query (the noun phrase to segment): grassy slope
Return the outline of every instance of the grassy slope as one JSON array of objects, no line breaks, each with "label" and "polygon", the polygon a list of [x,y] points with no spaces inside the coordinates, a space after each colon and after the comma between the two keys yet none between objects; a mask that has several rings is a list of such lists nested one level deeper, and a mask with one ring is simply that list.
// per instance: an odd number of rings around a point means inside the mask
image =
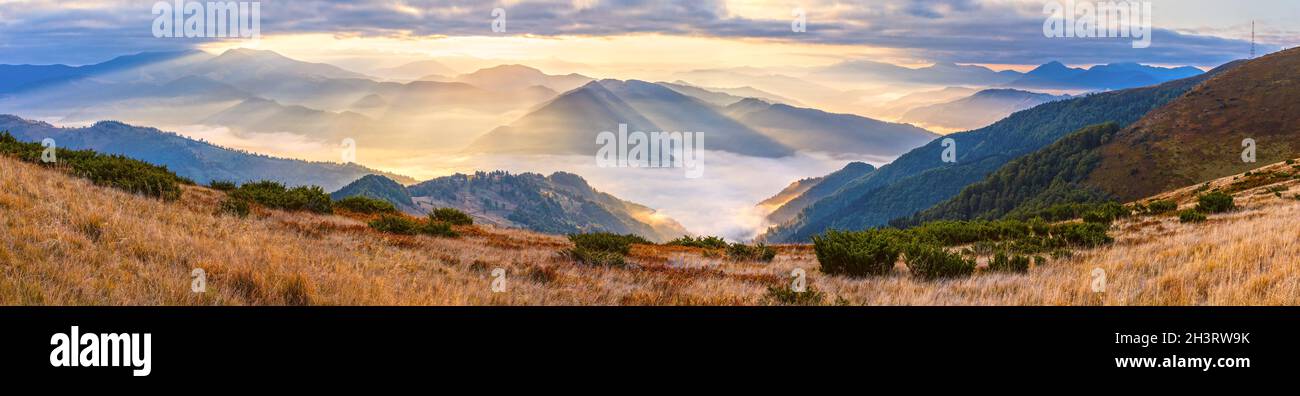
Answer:
[{"label": "grassy slope", "polygon": [[[1088,179],[1088,183],[1127,199],[1134,199],[1181,186],[1243,172],[1253,168],[1300,155],[1300,108],[1300,49],[1290,49],[1255,59],[1213,77],[1162,109],[1155,111],[1119,134],[1115,141],[1101,148],[1103,159]],[[1257,163],[1246,163],[1241,160],[1242,141],[1252,137],[1257,143]]]},{"label": "grassy slope", "polygon": [[[765,288],[782,285],[793,268],[807,268],[812,285],[828,294],[827,303],[839,297],[850,304],[1007,304],[1049,305],[1124,304],[1300,304],[1300,232],[1291,223],[1300,213],[1298,180],[1287,180],[1285,198],[1259,194],[1263,186],[1237,193],[1243,211],[1213,216],[1203,225],[1180,224],[1171,216],[1119,222],[1116,245],[1090,251],[1031,270],[1027,275],[979,273],[968,279],[929,283],[913,281],[901,266],[892,275],[868,280],[821,275],[808,245],[787,245],[771,264],[737,263],[703,256],[697,248],[634,246],[628,269],[590,268],[558,257],[557,252],[571,245],[561,237],[487,227],[461,229],[467,236],[460,239],[384,236],[368,229],[361,218],[261,211],[244,220],[212,215],[223,193],[189,186],[181,199],[170,204],[105,188],[40,167],[0,157],[0,304],[183,305],[304,304],[563,304],[580,305],[711,304],[766,304]],[[190,293],[191,268],[204,268],[209,275],[207,294]],[[1098,295],[1089,289],[1092,268],[1105,268],[1109,279],[1108,292]],[[498,266],[507,270],[508,292],[492,293],[490,271]],[[1192,187],[1171,193],[1190,206]]]}]

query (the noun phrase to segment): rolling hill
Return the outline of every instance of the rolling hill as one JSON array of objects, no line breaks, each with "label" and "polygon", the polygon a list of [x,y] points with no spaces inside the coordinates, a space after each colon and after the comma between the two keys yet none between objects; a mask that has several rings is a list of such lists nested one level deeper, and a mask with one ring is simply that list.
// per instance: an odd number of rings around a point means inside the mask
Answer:
[{"label": "rolling hill", "polygon": [[497,171],[446,176],[406,186],[381,176],[366,176],[331,194],[336,199],[359,195],[388,201],[407,213],[421,215],[443,207],[456,208],[473,216],[477,223],[557,234],[604,232],[640,235],[648,239],[662,242],[688,233],[681,225],[648,207],[623,200],[592,188],[581,176],[560,172],[547,176],[532,173],[514,174]]},{"label": "rolling hill", "polygon": [[1230,69],[1236,64],[1228,64],[1204,74],[1155,86],[1094,94],[1067,100],[1046,103],[1014,114],[987,127],[946,136],[956,143],[957,163],[945,163],[941,161],[942,139],[937,139],[900,157],[876,171],[847,184],[837,192],[810,205],[793,221],[769,229],[763,238],[781,242],[805,241],[828,229],[860,229],[884,225],[896,218],[906,217],[957,195],[967,186],[980,181],[1015,158],[1034,152],[1083,127],[1108,122],[1115,122],[1122,127],[1133,123],[1149,112],[1170,102],[1208,78]]},{"label": "rolling hill", "polygon": [[118,154],[166,167],[179,175],[201,183],[217,180],[239,182],[270,180],[293,186],[304,185],[318,185],[331,191],[365,175],[380,174],[400,180],[411,180],[405,177],[374,170],[355,164],[316,162],[277,158],[225,148],[152,128],[138,127],[112,121],[103,121],[84,128],[59,128],[43,122],[31,121],[9,115],[0,115],[0,130],[7,130],[21,141],[38,141],[52,137],[60,148],[79,149],[91,149],[103,153]]},{"label": "rolling hill", "polygon": [[366,197],[385,201],[391,203],[400,211],[411,214],[425,214],[426,212],[416,205],[405,186],[387,177],[376,175],[367,175],[329,194],[333,200],[341,200],[345,198],[357,196]]},{"label": "rolling hill", "polygon": [[860,162],[853,162],[841,169],[825,176],[813,178],[802,179],[792,183],[777,194],[759,203],[758,206],[767,212],[766,220],[771,224],[780,224],[790,221],[809,205],[823,198],[832,194],[849,182],[876,170],[874,166]]},{"label": "rolling hill", "polygon": [[632,80],[600,80],[561,95],[511,124],[497,128],[480,138],[469,148],[469,152],[551,154],[591,154],[596,151],[595,136],[603,131],[617,132],[619,123],[628,124],[628,131],[688,131],[705,133],[705,148],[751,156],[775,158],[791,155],[797,150],[892,157],[924,143],[938,135],[910,125],[889,123],[853,115],[832,113],[749,98],[741,99],[725,107],[714,105],[710,100],[721,103],[733,98],[723,94]]},{"label": "rolling hill", "polygon": [[891,123],[854,115],[830,113],[815,109],[801,108],[779,103],[774,104],[750,98],[728,106],[723,112],[743,124],[749,125],[785,145],[803,150],[837,154],[861,154],[883,157],[892,157],[930,141],[938,135],[924,129],[907,124]]},{"label": "rolling hill", "polygon": [[[985,180],[971,185],[955,197],[921,213],[906,223],[939,219],[996,218],[1011,214],[1032,212],[1056,204],[1111,200],[1130,201],[1164,191],[1247,171],[1271,163],[1300,156],[1300,117],[1293,116],[1300,107],[1300,82],[1295,80],[1296,70],[1300,70],[1300,51],[1292,49],[1245,62],[1215,75],[1167,105],[1150,113],[1123,130],[1113,125],[1086,128],[1045,149],[1008,164]],[[1256,139],[1257,162],[1243,162],[1241,141],[1246,138]]]}]

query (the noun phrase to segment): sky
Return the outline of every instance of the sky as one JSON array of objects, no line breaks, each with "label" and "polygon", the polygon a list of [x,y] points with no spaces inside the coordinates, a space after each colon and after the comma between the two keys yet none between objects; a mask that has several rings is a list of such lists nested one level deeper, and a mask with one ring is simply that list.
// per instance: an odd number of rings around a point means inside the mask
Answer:
[{"label": "sky", "polygon": [[[0,0],[0,64],[88,64],[143,51],[198,48],[216,51],[232,47],[257,47],[308,60],[343,63],[394,62],[433,56],[499,60],[533,60],[558,67],[617,70],[634,68],[681,69],[751,66],[818,66],[850,59],[868,59],[904,65],[923,65],[938,62],[996,65],[1000,68],[1022,68],[1055,60],[1074,65],[1120,62],[1211,67],[1248,55],[1251,20],[1257,21],[1261,54],[1300,43],[1300,2],[1292,0],[1152,0],[1154,31],[1150,48],[1133,49],[1128,39],[1047,38],[1042,34],[1044,0],[813,0],[791,1],[696,0],[671,1],[533,0],[485,1],[427,0],[262,1],[262,40],[246,40],[152,37],[153,1],[125,0]],[[493,8],[505,9],[505,32],[492,31]],[[806,32],[792,32],[791,24],[799,10],[806,16]]]}]

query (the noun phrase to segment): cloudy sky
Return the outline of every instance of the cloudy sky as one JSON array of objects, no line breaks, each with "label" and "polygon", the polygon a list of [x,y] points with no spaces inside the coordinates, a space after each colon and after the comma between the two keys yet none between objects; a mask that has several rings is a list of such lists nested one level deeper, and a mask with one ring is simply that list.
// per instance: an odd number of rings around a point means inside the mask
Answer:
[{"label": "cloudy sky", "polygon": [[[560,0],[457,1],[453,0],[262,1],[262,41],[153,38],[151,31],[154,1],[108,0],[0,0],[0,63],[87,64],[134,52],[184,48],[218,50],[234,46],[256,46],[310,59],[323,60],[376,56],[457,56],[497,59],[545,59],[583,64],[657,64],[695,68],[756,65],[762,66],[827,64],[846,59],[862,58],[905,64],[944,62],[996,65],[1033,65],[1055,60],[1076,65],[1129,61],[1168,65],[1214,66],[1247,55],[1251,20],[1258,21],[1262,53],[1300,43],[1300,0],[1154,0],[1152,16],[1155,28],[1150,48],[1132,49],[1128,39],[1044,38],[1044,0],[797,0],[793,1],[725,0],[638,1]],[[492,8],[506,9],[506,32],[492,32]],[[807,32],[791,32],[791,23],[798,8],[807,15]]]}]

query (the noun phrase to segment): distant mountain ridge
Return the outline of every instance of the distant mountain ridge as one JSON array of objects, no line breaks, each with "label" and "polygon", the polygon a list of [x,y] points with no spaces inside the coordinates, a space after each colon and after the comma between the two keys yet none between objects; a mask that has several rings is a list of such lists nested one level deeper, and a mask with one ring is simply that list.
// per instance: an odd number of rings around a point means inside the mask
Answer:
[{"label": "distant mountain ridge", "polygon": [[1204,73],[1200,69],[1188,66],[1169,68],[1143,65],[1135,63],[1116,63],[1093,66],[1089,68],[1070,68],[1056,61],[1043,65],[1027,73],[1021,78],[1006,84],[1006,86],[1024,88],[1065,89],[1096,89],[1113,90],[1153,85],[1169,81],[1195,76]]},{"label": "distant mountain ridge", "polygon": [[1012,89],[985,89],[967,97],[948,102],[918,107],[907,111],[899,121],[920,124],[927,126],[958,130],[969,130],[986,126],[1015,112],[1033,107],[1043,103],[1071,98],[1069,95],[1055,95]]},{"label": "distant mountain ridge", "polygon": [[620,199],[594,189],[582,177],[560,171],[548,176],[532,173],[513,174],[502,171],[450,175],[406,186],[381,176],[366,176],[331,194],[335,200],[357,195],[388,201],[408,213],[423,215],[436,208],[451,207],[466,212],[475,218],[476,222],[557,234],[604,232],[640,235],[654,241],[663,242],[688,233],[680,224],[648,207]]},{"label": "distant mountain ridge", "polygon": [[837,154],[864,154],[891,158],[938,135],[912,125],[888,123],[854,115],[838,114],[745,98],[725,107],[679,92],[671,87],[637,80],[599,80],[563,94],[508,125],[497,128],[477,140],[470,148],[469,152],[556,154],[591,154],[596,152],[595,137],[602,131],[616,132],[620,124],[627,124],[629,132],[687,131],[704,133],[705,150],[717,150],[752,156],[773,158],[792,155],[796,150],[822,151]]},{"label": "distant mountain ridge", "polygon": [[815,109],[801,108],[779,103],[773,104],[749,97],[724,109],[724,113],[744,124],[751,126],[785,145],[803,150],[839,154],[864,154],[885,157],[892,157],[924,144],[939,135],[909,124],[891,123],[854,115],[830,113]]},{"label": "distant mountain ridge", "polygon": [[102,153],[117,154],[167,167],[178,175],[205,184],[213,180],[241,182],[265,180],[278,181],[292,186],[305,185],[316,185],[329,190],[334,190],[362,176],[373,174],[409,181],[407,177],[374,170],[355,164],[315,162],[271,157],[222,147],[151,128],[133,126],[113,121],[101,121],[89,127],[77,128],[59,128],[43,122],[31,121],[10,115],[0,115],[0,130],[7,130],[21,141],[40,141],[46,138],[53,138],[59,148],[80,149],[91,149]]},{"label": "distant mountain ridge", "polygon": [[809,75],[836,78],[852,78],[918,84],[996,86],[1032,89],[1061,89],[1112,90],[1147,86],[1194,76],[1204,72],[1200,69],[1188,66],[1172,68],[1143,65],[1135,63],[1116,63],[1097,65],[1087,68],[1071,68],[1057,61],[1048,62],[1026,73],[1010,70],[996,71],[979,65],[962,65],[940,62],[929,66],[914,68],[867,60],[852,60],[812,70]]}]

